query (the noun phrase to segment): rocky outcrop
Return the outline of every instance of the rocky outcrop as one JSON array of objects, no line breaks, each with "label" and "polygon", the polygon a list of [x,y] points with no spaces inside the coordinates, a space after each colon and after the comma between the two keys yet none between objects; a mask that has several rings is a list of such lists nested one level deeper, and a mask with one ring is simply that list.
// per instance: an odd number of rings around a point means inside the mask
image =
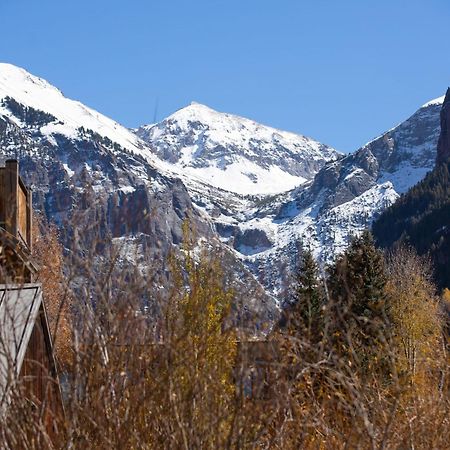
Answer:
[{"label": "rocky outcrop", "polygon": [[[362,147],[355,152],[329,162],[315,175],[314,179],[289,192],[270,197],[258,198],[251,202],[243,200],[241,209],[226,215],[222,211],[217,220],[223,220],[229,232],[222,234],[224,240],[241,253],[243,260],[259,278],[262,283],[272,292],[283,293],[285,284],[289,285],[289,273],[296,262],[296,253],[300,243],[312,249],[316,257],[324,264],[331,262],[337,254],[345,250],[352,237],[370,227],[373,221],[403,193],[420,180],[434,167],[440,128],[439,118],[443,97],[427,103],[408,119]],[[270,238],[270,246],[258,245],[264,234]],[[249,229],[259,230],[258,234],[249,235]]]},{"label": "rocky outcrop", "polygon": [[[214,248],[214,254],[226,262],[227,276],[232,280],[233,288],[236,292],[248,287],[253,294],[247,295],[243,304],[233,306],[234,319],[245,327],[262,329],[278,314],[276,305],[249,271],[219,239],[209,219],[193,205],[190,195],[182,181],[175,176],[160,171],[144,158],[89,130],[81,130],[75,138],[59,134],[45,135],[39,130],[54,118],[10,99],[2,105],[7,110],[7,114],[0,114],[0,161],[10,158],[19,158],[22,175],[28,185],[32,186],[35,209],[44,212],[49,219],[59,225],[61,238],[68,254],[77,252],[81,255],[89,254],[93,264],[108,260],[109,256],[118,250],[120,257],[117,263],[122,270],[139,272],[144,276],[148,273],[162,285],[170,284],[169,253],[181,245],[183,238],[183,222],[188,218],[200,241]],[[143,307],[147,308],[153,298],[143,298]]]},{"label": "rocky outcrop", "polygon": [[438,164],[445,163],[450,157],[450,87],[447,91],[440,115],[441,123],[441,131],[438,144],[436,163]]},{"label": "rocky outcrop", "polygon": [[[78,102],[70,101],[48,83],[12,66],[0,64],[0,145],[5,155],[20,158],[26,180],[35,186],[35,203],[62,227],[66,243],[83,242],[86,247],[96,234],[122,248],[123,259],[141,270],[150,267],[144,256],[157,265],[156,271],[166,274],[165,255],[173,248],[177,248],[182,238],[181,225],[188,216],[204,243],[226,256],[227,264],[236,282],[247,288],[254,281],[249,268],[269,292],[278,294],[291,266],[295,264],[298,240],[310,247],[321,261],[327,262],[346,248],[351,237],[369,226],[378,215],[434,167],[440,129],[439,118],[443,98],[427,103],[408,119],[351,154],[339,155],[333,149],[306,137],[273,129],[243,118],[217,112],[197,103],[181,110],[159,123],[143,127],[134,133],[108,118]],[[90,225],[86,233],[75,236],[68,225],[75,216],[80,223]],[[250,314],[260,306],[266,309],[268,304],[247,295]],[[108,250],[106,245],[99,248],[100,253]]]},{"label": "rocky outcrop", "polygon": [[250,228],[252,229],[239,230],[234,240],[234,248],[242,253],[247,255],[260,252],[269,249],[272,245],[272,243],[267,236],[266,232],[263,230],[254,228]]}]

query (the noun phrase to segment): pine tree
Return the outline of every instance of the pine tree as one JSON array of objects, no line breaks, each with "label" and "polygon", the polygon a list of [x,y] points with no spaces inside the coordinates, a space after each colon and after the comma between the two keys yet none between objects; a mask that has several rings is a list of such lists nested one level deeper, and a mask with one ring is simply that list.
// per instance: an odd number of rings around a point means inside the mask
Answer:
[{"label": "pine tree", "polygon": [[385,300],[386,273],[383,255],[375,246],[373,238],[369,231],[365,231],[361,236],[354,239],[345,253],[338,258],[336,262],[329,270],[329,276],[328,283],[330,296],[329,319],[332,324],[331,336],[332,345],[349,360],[351,364],[355,364],[361,369],[361,373],[369,373],[375,365],[379,365],[385,341],[385,333],[388,322]]},{"label": "pine tree", "polygon": [[387,280],[384,260],[382,252],[375,247],[374,241],[370,232],[366,230],[361,236],[354,239],[345,253],[341,256],[330,270],[330,286],[331,294],[335,299],[348,305],[352,313],[357,316],[364,316],[368,318],[374,317],[382,313],[385,299],[384,290]]},{"label": "pine tree", "polygon": [[435,271],[435,279],[440,289],[450,285],[450,266],[449,262],[450,248],[450,240],[447,230],[448,218],[450,214],[450,161],[436,166],[434,170],[428,173],[425,178],[403,195],[374,222],[372,228],[378,245],[391,249],[403,245],[412,245],[420,256],[428,254],[432,261]]},{"label": "pine tree", "polygon": [[285,330],[278,334],[277,338],[279,343],[281,368],[277,378],[290,393],[291,398],[295,399],[288,414],[299,419],[302,415],[301,407],[309,394],[313,393],[319,395],[321,388],[322,376],[313,368],[323,357],[323,348],[322,343],[324,322],[323,321],[323,305],[324,299],[323,284],[319,276],[318,266],[310,249],[305,249],[301,254],[292,289],[291,304],[284,312],[286,324]]},{"label": "pine tree", "polygon": [[289,325],[288,329],[290,334],[305,334],[309,340],[319,341],[321,322],[321,310],[323,302],[323,291],[319,277],[319,273],[318,266],[310,249],[305,249],[302,253],[300,263],[295,276],[291,310],[289,313]]}]

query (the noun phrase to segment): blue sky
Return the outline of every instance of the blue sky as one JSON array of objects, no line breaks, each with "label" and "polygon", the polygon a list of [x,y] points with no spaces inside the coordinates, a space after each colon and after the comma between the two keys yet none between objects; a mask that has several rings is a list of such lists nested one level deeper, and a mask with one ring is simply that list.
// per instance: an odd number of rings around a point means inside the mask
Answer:
[{"label": "blue sky", "polygon": [[75,98],[130,127],[153,121],[156,102],[158,106],[157,118],[161,119],[192,101],[201,102],[221,111],[236,113],[276,127],[308,135],[344,151],[352,150],[404,119],[426,101],[444,94],[450,82],[449,32],[450,4],[449,0],[225,0],[121,0],[0,0],[0,60],[18,65],[50,81],[70,97]]}]

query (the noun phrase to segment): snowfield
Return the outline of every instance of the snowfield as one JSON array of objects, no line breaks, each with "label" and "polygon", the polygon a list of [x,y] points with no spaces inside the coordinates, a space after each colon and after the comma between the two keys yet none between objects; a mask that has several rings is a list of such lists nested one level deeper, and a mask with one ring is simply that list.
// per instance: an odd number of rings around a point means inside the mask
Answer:
[{"label": "snowfield", "polygon": [[[58,120],[53,123],[41,127],[41,133],[45,135],[61,134],[69,138],[77,138],[81,127],[95,132],[102,136],[107,137],[127,149],[133,150],[137,153],[143,153],[144,148],[137,136],[113,120],[84,105],[77,101],[67,99],[60,90],[41,78],[36,77],[30,74],[25,70],[9,64],[0,63],[0,100],[6,97],[10,97],[22,104],[53,115]],[[8,115],[13,121],[18,122],[17,118],[12,115],[8,110],[0,107],[0,113]]]},{"label": "snowfield", "polygon": [[240,194],[270,194],[283,192],[292,189],[310,179],[325,163],[338,157],[339,153],[332,148],[307,137],[261,125],[251,120],[230,114],[218,112],[204,105],[194,103],[176,112],[158,124],[144,125],[136,133],[149,144],[160,158],[168,162],[181,171],[204,181],[212,186]]}]

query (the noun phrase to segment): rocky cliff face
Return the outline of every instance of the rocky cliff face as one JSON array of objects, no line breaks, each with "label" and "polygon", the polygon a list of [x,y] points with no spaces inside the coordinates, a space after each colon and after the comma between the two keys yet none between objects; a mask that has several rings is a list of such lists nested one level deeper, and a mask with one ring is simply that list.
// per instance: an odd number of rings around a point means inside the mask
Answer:
[{"label": "rocky cliff face", "polygon": [[[214,234],[211,226],[192,204],[189,194],[180,180],[162,174],[140,157],[124,151],[115,152],[104,138],[87,133],[74,139],[55,134],[52,139],[42,136],[35,122],[28,119],[19,126],[10,117],[0,116],[0,139],[1,159],[18,158],[22,175],[27,183],[33,187],[33,201],[35,209],[45,212],[47,217],[59,226],[65,247],[72,250],[76,248],[83,251],[91,248],[96,242],[100,243],[98,255],[106,256],[113,250],[103,245],[120,247],[131,243],[144,249],[141,256],[141,270],[151,266],[158,272],[155,276],[165,278],[167,268],[161,262],[165,260],[171,248],[182,241],[182,222],[188,217],[202,236],[212,239]],[[27,109],[35,117],[41,117],[40,111]]]},{"label": "rocky cliff face", "polygon": [[436,165],[423,179],[413,186],[390,207],[383,212],[373,225],[373,232],[379,246],[389,248],[405,245],[414,247],[419,255],[427,255],[433,265],[434,280],[441,289],[450,285],[450,268],[449,264],[450,246],[450,229],[449,225],[450,209],[450,87],[444,97],[433,103],[442,104],[440,111],[440,134],[437,144]]},{"label": "rocky cliff face", "polygon": [[[264,291],[258,282],[228,247],[221,243],[209,218],[193,204],[189,193],[179,176],[155,157],[147,145],[128,130],[111,120],[77,102],[65,98],[62,93],[46,82],[13,66],[0,64],[0,159],[19,158],[22,175],[34,191],[34,205],[60,226],[65,248],[85,254],[94,247],[96,258],[106,258],[115,249],[120,253],[120,267],[130,267],[145,276],[148,272],[162,284],[167,283],[169,274],[167,259],[169,252],[182,242],[182,222],[188,218],[202,243],[210,248],[226,262],[232,284],[237,291],[245,285],[249,293],[244,304],[234,306],[235,319],[244,325],[262,327],[277,314],[275,302]],[[150,296],[145,302],[153,301]]]},{"label": "rocky cliff face", "polygon": [[439,164],[446,162],[450,157],[450,87],[447,91],[441,112],[441,132],[438,144],[436,163]]},{"label": "rocky cliff face", "polygon": [[[180,244],[182,237],[181,224],[188,217],[197,230],[202,242],[222,255],[238,289],[246,288],[245,305],[235,306],[236,318],[262,323],[276,314],[276,304],[270,294],[280,295],[289,283],[289,273],[295,262],[300,244],[310,247],[323,264],[345,249],[352,236],[363,230],[404,192],[434,167],[440,127],[439,115],[444,98],[427,103],[408,119],[351,154],[340,155],[332,149],[308,138],[272,129],[243,118],[216,112],[204,106],[195,104],[181,110],[158,124],[141,127],[136,134],[78,102],[66,99],[56,88],[18,68],[0,64],[0,145],[2,157],[18,157],[28,183],[34,184],[36,204],[61,226],[67,247],[77,241],[87,247],[96,235],[119,249],[122,260],[142,272],[156,266],[162,278],[167,275],[167,267],[164,262],[169,251]],[[86,233],[76,234],[70,225],[74,218],[87,229]],[[109,246],[99,246],[99,253],[107,251]]]},{"label": "rocky cliff face", "polygon": [[[272,196],[238,197],[225,193],[209,196],[210,202],[203,202],[201,206],[213,219],[224,242],[233,247],[241,258],[266,287],[270,291],[280,295],[289,283],[289,273],[295,261],[298,248],[304,245],[312,249],[319,260],[324,264],[330,262],[336,254],[344,251],[352,237],[370,226],[374,220],[404,192],[422,178],[433,168],[436,156],[436,148],[440,131],[439,114],[444,99],[440,98],[426,104],[408,119],[356,151],[326,163],[311,180],[290,191]],[[197,196],[190,194],[195,203]]]}]

